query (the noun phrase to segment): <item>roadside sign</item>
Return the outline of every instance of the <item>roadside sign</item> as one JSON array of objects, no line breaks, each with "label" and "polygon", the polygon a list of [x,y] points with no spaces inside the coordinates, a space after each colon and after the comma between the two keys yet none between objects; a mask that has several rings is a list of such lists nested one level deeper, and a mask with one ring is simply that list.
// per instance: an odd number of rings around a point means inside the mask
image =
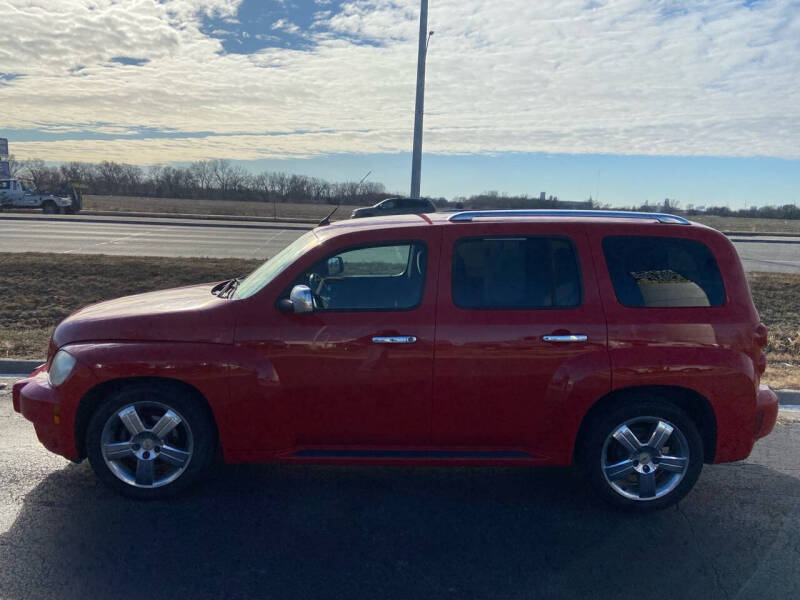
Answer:
[{"label": "roadside sign", "polygon": [[0,158],[7,156],[8,156],[8,140],[5,138],[0,138]]},{"label": "roadside sign", "polygon": [[8,161],[0,161],[0,179],[5,178],[11,178],[10,166]]}]

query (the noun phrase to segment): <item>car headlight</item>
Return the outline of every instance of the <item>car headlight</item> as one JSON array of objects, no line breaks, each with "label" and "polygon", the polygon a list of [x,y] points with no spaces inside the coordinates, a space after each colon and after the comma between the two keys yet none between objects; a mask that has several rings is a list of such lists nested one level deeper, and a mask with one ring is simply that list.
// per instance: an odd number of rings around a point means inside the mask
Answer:
[{"label": "car headlight", "polygon": [[49,379],[52,386],[60,386],[69,376],[76,364],[75,358],[64,350],[59,350],[54,357],[49,370]]}]

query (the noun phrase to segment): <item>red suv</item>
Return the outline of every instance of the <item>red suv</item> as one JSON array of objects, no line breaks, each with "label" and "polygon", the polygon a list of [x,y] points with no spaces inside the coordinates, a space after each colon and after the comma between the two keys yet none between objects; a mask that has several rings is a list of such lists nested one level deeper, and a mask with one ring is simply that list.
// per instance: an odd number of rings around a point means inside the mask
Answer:
[{"label": "red suv", "polygon": [[737,253],[725,235],[672,215],[581,211],[475,211],[360,219],[317,228],[305,234],[244,279],[137,295],[87,307],[60,323],[53,335],[46,364],[13,387],[14,408],[34,423],[39,440],[49,449],[77,462],[87,456],[98,477],[118,491],[141,499],[170,495],[199,478],[220,447],[226,462],[479,465],[582,465],[598,494],[615,504],[636,509],[664,507],[686,495],[706,464],[747,458],[755,441],[771,432],[777,416],[777,396],[759,381],[765,367],[766,328],[760,323]]}]

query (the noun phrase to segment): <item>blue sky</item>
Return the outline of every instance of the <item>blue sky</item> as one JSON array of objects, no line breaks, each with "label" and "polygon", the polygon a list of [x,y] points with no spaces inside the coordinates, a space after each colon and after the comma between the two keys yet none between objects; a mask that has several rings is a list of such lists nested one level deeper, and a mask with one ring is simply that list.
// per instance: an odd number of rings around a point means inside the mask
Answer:
[{"label": "blue sky", "polygon": [[[800,8],[798,0],[503,0],[430,0],[430,29],[435,30],[428,61],[423,194],[450,197],[493,190],[536,195],[542,191],[573,201],[600,194],[600,202],[623,205],[674,198],[684,205],[728,204],[732,207],[800,202]],[[279,169],[338,180],[359,179],[367,172],[401,194],[408,189],[419,0],[59,0],[0,0],[0,19],[11,33],[0,47],[0,137],[9,137],[11,151],[21,158],[41,158],[49,162],[114,160],[146,165],[228,157],[252,170]]]},{"label": "blue sky", "polygon": [[221,40],[225,52],[244,54],[251,54],[270,47],[276,48],[308,50],[315,45],[314,41],[309,39],[306,33],[313,30],[318,32],[329,31],[322,23],[330,16],[341,12],[345,0],[332,0],[320,3],[314,0],[292,0],[286,1],[242,0],[234,17],[229,17],[213,14],[203,14],[201,32]]},{"label": "blue sky", "polygon": [[[678,200],[681,205],[747,207],[800,202],[800,161],[757,157],[744,158],[596,155],[501,154],[464,156],[426,155],[423,164],[423,178],[426,193],[434,197],[466,196],[487,191],[534,195],[545,192],[567,200],[584,200],[590,196],[612,206],[632,206],[647,202],[654,204],[668,198]],[[410,155],[373,155],[333,155],[320,158],[297,160],[269,160],[243,164],[251,168],[302,173],[313,172],[323,178],[359,180],[371,170],[370,179],[385,182],[390,190],[406,194],[409,186]]]}]

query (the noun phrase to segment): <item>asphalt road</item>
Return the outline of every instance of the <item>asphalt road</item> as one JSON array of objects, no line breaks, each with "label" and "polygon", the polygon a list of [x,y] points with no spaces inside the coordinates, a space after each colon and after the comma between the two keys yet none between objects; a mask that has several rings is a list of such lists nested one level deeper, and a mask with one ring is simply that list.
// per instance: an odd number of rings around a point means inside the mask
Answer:
[{"label": "asphalt road", "polygon": [[93,598],[293,599],[469,599],[576,598],[721,599],[784,599],[798,596],[800,584],[800,423],[780,425],[773,435],[760,442],[751,458],[743,463],[706,467],[694,491],[677,507],[646,516],[624,514],[601,505],[572,470],[504,468],[361,468],[259,465],[220,467],[209,482],[170,502],[141,503],[118,497],[98,483],[85,463],[77,466],[48,453],[37,442],[31,425],[12,411],[7,390],[0,392],[0,599],[58,598],[62,600]]},{"label": "asphalt road", "polygon": [[[117,255],[130,255],[249,258],[267,259],[307,230],[309,226],[287,223],[266,224],[262,223],[200,221],[127,217],[119,220],[107,217],[46,217],[31,215],[24,219],[9,215],[0,215],[0,252],[15,252],[26,251],[68,253],[97,253]],[[732,236],[747,271],[766,271],[800,273],[800,237],[758,237]]]},{"label": "asphalt road", "polygon": [[800,273],[800,237],[774,237],[764,236],[752,237],[730,236],[740,256],[746,271],[754,271]]},{"label": "asphalt road", "polygon": [[0,252],[42,252],[144,256],[238,258],[269,258],[312,227],[293,223],[280,223],[272,224],[222,221],[126,218],[119,220],[102,217],[83,217],[79,220],[67,217],[24,219],[13,219],[0,214]]}]

